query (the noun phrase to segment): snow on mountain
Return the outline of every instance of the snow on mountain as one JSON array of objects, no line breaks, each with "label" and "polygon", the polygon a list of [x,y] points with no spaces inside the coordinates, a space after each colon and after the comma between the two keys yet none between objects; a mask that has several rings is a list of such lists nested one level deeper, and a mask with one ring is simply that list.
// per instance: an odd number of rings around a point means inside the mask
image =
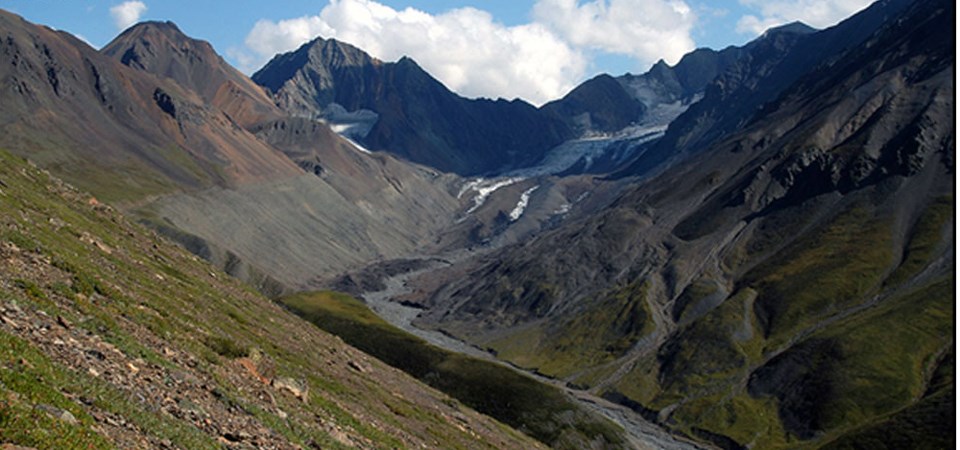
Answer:
[{"label": "snow on mountain", "polygon": [[521,177],[499,177],[491,179],[478,178],[468,182],[462,187],[457,197],[459,199],[469,191],[473,191],[478,194],[473,198],[474,204],[464,214],[464,218],[483,206],[489,196],[499,189],[525,180],[527,178]]},{"label": "snow on mountain", "polygon": [[522,215],[528,205],[531,194],[535,191],[540,188],[539,184],[528,189],[522,193],[520,198],[517,204],[514,209],[510,212],[509,217],[511,222],[517,221]]}]

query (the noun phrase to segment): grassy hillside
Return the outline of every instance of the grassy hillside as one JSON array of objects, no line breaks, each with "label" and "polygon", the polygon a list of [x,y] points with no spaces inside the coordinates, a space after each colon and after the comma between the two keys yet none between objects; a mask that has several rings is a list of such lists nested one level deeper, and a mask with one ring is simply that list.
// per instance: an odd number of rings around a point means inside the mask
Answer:
[{"label": "grassy hillside", "polygon": [[[843,449],[860,439],[877,442],[895,426],[900,441],[941,442],[947,422],[928,419],[937,411],[952,410],[952,383],[941,382],[953,378],[954,280],[943,267],[937,268],[952,210],[948,199],[935,199],[922,213],[907,237],[902,258],[894,258],[893,218],[860,203],[820,224],[791,245],[756,265],[737,282],[738,290],[704,316],[678,330],[654,357],[642,361],[615,385],[613,390],[654,411],[669,410],[672,427],[720,445],[752,445],[762,448],[811,448],[829,444]],[[763,234],[756,234],[753,248],[764,248]]]},{"label": "grassy hillside", "polygon": [[339,336],[352,345],[452,396],[467,405],[511,425],[556,448],[587,448],[592,444],[607,448],[616,448],[625,446],[621,431],[604,419],[592,417],[570,401],[562,391],[529,378],[501,365],[450,352],[436,347],[385,322],[368,309],[363,303],[347,295],[330,292],[295,294],[279,301],[319,327]]},{"label": "grassy hillside", "polygon": [[511,335],[486,344],[497,352],[497,356],[522,367],[533,368],[546,375],[559,378],[567,377],[587,367],[595,367],[613,361],[624,354],[644,336],[655,330],[647,302],[647,285],[643,283],[634,283],[598,297],[597,301],[558,324],[552,326],[532,327],[519,333]]},{"label": "grassy hillside", "polygon": [[539,444],[504,425],[479,414],[349,346],[295,316],[208,265],[19,158],[0,151],[0,442],[39,448],[352,448],[535,448]]}]

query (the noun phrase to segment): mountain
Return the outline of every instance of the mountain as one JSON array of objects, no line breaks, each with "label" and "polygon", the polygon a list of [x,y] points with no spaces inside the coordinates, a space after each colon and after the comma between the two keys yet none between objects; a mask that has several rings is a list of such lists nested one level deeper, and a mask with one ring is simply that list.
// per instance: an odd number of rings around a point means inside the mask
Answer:
[{"label": "mountain", "polygon": [[561,99],[544,105],[542,109],[566,118],[570,121],[570,126],[585,132],[589,131],[614,132],[621,130],[638,121],[648,109],[644,103],[633,97],[617,79],[607,74],[602,74],[581,84]]},{"label": "mountain", "polygon": [[[348,348],[215,271],[219,267],[272,295],[338,284],[346,289],[408,292],[393,301],[406,321],[465,340],[517,368],[550,377],[564,404],[579,403],[623,421],[628,439],[643,440],[655,422],[680,438],[722,448],[893,446],[951,447],[954,387],[955,43],[936,31],[955,27],[955,5],[941,0],[883,0],[833,28],[817,31],[798,23],[774,29],[744,47],[694,51],[674,67],[658,63],[645,75],[595,78],[542,110],[518,101],[466,100],[451,93],[408,58],[385,64],[344,43],[319,39],[271,61],[256,77],[263,89],[223,62],[209,44],[189,38],[170,23],[137,24],[99,52],[72,37],[0,12],[4,64],[0,66],[0,143],[43,170],[0,152],[0,194],[3,204],[0,337],[10,370],[0,372],[10,414],[0,414],[2,439],[51,448],[81,436],[82,446],[105,446],[102,436],[122,447],[231,445],[408,446],[484,446],[526,447],[534,444],[481,418],[458,420],[474,413]],[[354,300],[322,292],[283,298],[288,307],[430,383],[458,393],[543,439],[578,446],[622,445],[622,436],[605,426],[585,430],[571,424],[581,417],[535,395],[505,365],[476,364],[390,327]],[[208,266],[126,220],[103,200],[215,264]],[[479,379],[500,389],[495,402],[453,380]],[[23,432],[57,421],[53,437]],[[92,193],[99,201],[51,178],[44,169]],[[202,381],[179,389],[180,371]],[[419,275],[398,271],[438,266]],[[456,173],[490,176],[466,181]],[[527,428],[521,420],[550,419]]]},{"label": "mountain", "polygon": [[546,152],[572,136],[571,130],[559,119],[519,100],[465,99],[451,92],[408,57],[392,63],[379,61],[347,43],[318,38],[289,53],[278,55],[251,78],[274,94],[278,106],[295,116],[325,119],[371,150],[382,150],[439,170],[468,176],[528,166],[538,162]]},{"label": "mountain", "polygon": [[955,40],[935,31],[955,28],[955,3],[941,0],[880,2],[831,29],[815,32],[794,27],[770,32],[747,49],[748,54],[708,86],[703,99],[678,118],[658,143],[688,155],[641,178],[624,178],[631,186],[600,212],[582,216],[541,235],[413,281],[415,295],[406,299],[427,306],[418,324],[446,332],[493,351],[500,358],[621,403],[672,430],[722,448],[855,447],[867,442],[891,449],[906,441],[931,448],[953,447],[955,211]]},{"label": "mountain", "polygon": [[837,26],[815,33],[806,25],[795,23],[771,29],[742,48],[743,55],[706,86],[702,100],[692,105],[671,123],[663,138],[652,144],[621,172],[619,176],[636,176],[659,170],[665,164],[707,147],[721,137],[737,129],[763,113],[760,109],[763,105],[776,99],[786,88],[822,64],[830,64],[852,48],[862,44],[881,24],[893,19],[910,4],[910,0],[881,0]]},{"label": "mountain", "polygon": [[145,22],[127,29],[102,49],[101,53],[116,59],[127,66],[173,80],[178,84],[198,94],[205,103],[210,104],[222,111],[244,128],[261,122],[286,116],[274,104],[264,89],[254,83],[247,77],[224,61],[207,42],[189,38],[173,22]]},{"label": "mountain", "polygon": [[0,28],[6,35],[2,48],[10,63],[0,68],[0,100],[5,105],[0,114],[0,146],[30,159],[72,184],[122,209],[220,267],[270,293],[291,290],[378,259],[400,257],[426,242],[450,221],[458,207],[456,179],[384,154],[372,154],[335,134],[326,125],[290,117],[275,106],[264,90],[229,66],[204,42],[187,37],[173,24],[149,22],[129,28],[99,53],[71,35],[36,26],[6,12],[0,14]]},{"label": "mountain", "polygon": [[66,180],[111,201],[134,202],[146,196],[216,186],[233,186],[295,175],[300,169],[279,151],[265,144],[218,111],[209,107],[192,92],[166,79],[160,79],[132,70],[95,50],[69,34],[33,25],[10,13],[0,11],[0,27],[5,35],[0,51],[8,63],[0,67],[0,93],[4,106],[0,112],[0,145],[55,171]]},{"label": "mountain", "polygon": [[0,397],[0,440],[5,448],[332,448],[381,447],[540,448],[544,446],[377,361],[302,320],[190,254],[22,159],[0,150],[0,351]]},{"label": "mountain", "polygon": [[[639,159],[664,136],[669,124],[702,99],[709,83],[732,67],[748,53],[749,44],[744,47],[730,47],[719,51],[702,48],[685,55],[676,65],[671,67],[661,60],[642,75],[627,74],[615,78],[605,74],[586,81],[561,99],[545,104],[540,110],[561,118],[578,134],[578,138],[567,142],[550,152],[545,160],[557,160],[556,155],[576,156],[557,174],[570,175],[586,173],[608,175],[612,172],[622,171]],[[802,24],[789,27],[799,33],[812,30]]]},{"label": "mountain", "polygon": [[[131,27],[99,53],[79,41],[3,12],[0,27],[15,69],[8,82],[20,87],[0,93],[4,103],[28,107],[3,111],[22,124],[7,137],[21,155],[32,159],[43,152],[96,165],[75,171],[76,184],[115,204],[141,224],[133,224],[117,210],[50,175],[70,172],[44,161],[29,162],[0,150],[0,216],[6,217],[0,237],[0,342],[0,354],[18,366],[0,375],[4,401],[0,442],[44,448],[225,448],[377,447],[538,448],[542,445],[464,405],[473,405],[559,448],[619,448],[627,444],[620,429],[556,388],[494,363],[442,352],[408,335],[398,339],[435,362],[444,379],[440,386],[464,399],[464,404],[439,394],[321,331],[226,275],[237,276],[272,294],[311,286],[315,281],[380,258],[396,258],[431,240],[454,216],[460,179],[383,154],[373,154],[337,134],[326,123],[285,115],[261,89],[217,57],[208,43],[186,37],[174,24],[149,22]],[[141,164],[130,175],[167,177],[162,189],[134,191],[103,183],[124,174],[125,166],[99,158],[99,146],[117,141],[45,130],[24,120],[42,113],[52,124],[69,122],[94,134],[126,129],[144,146],[181,141],[187,150],[166,165],[123,147],[103,151]],[[177,180],[167,174],[198,166],[219,177]],[[144,223],[216,265],[203,262],[140,226]],[[79,77],[75,54],[84,55],[93,79]],[[258,157],[266,161],[253,177],[231,167],[255,167]],[[89,102],[92,93],[107,97],[103,108]],[[21,142],[16,138],[48,136],[52,142]],[[36,64],[37,54],[48,67],[46,80]],[[71,146],[58,147],[56,138],[70,139]],[[431,383],[437,375],[417,373]]]},{"label": "mountain", "polygon": [[542,109],[558,115],[569,121],[570,125],[582,133],[614,133],[635,124],[666,125],[702,96],[707,85],[731,66],[744,54],[744,49],[732,46],[720,51],[704,48],[698,49],[686,55],[673,68],[661,60],[646,73],[639,75],[627,74],[616,78],[603,74],[583,83],[561,99],[545,104]]}]

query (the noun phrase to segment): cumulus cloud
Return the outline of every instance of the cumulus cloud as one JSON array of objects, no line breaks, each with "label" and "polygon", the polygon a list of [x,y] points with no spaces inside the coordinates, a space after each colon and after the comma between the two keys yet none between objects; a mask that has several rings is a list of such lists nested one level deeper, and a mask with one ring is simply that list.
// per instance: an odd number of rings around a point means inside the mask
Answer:
[{"label": "cumulus cloud", "polygon": [[127,1],[109,8],[110,13],[118,30],[124,30],[139,21],[141,16],[147,9],[146,4],[141,1]]},{"label": "cumulus cloud", "polygon": [[538,104],[563,96],[584,79],[592,57],[597,51],[631,56],[641,64],[650,64],[661,58],[674,62],[695,46],[689,34],[696,17],[681,0],[594,0],[580,6],[576,0],[539,0],[534,8],[532,23],[506,27],[484,11],[469,6],[434,15],[412,8],[397,10],[373,0],[330,0],[318,15],[278,21],[260,20],[249,33],[243,49],[232,49],[227,52],[247,72],[254,70],[275,54],[292,50],[315,37],[333,38],[355,45],[381,60],[392,61],[408,55],[452,90],[469,97],[520,98]]},{"label": "cumulus cloud", "polygon": [[337,39],[355,45],[381,60],[394,61],[403,56],[410,56],[452,90],[469,97],[512,98],[520,97],[537,104],[562,96],[581,81],[588,63],[582,52],[560,39],[546,27],[535,23],[509,27],[496,22],[489,13],[473,8],[459,8],[435,16],[413,8],[398,10],[371,0],[332,0],[318,15],[274,22],[263,20],[258,22],[247,36],[245,43],[260,58],[252,58],[233,52],[236,60],[249,64],[257,60],[263,61],[277,53],[289,51],[318,36]]},{"label": "cumulus cloud", "polygon": [[738,21],[737,28],[738,33],[759,35],[767,29],[771,27],[795,21],[800,21],[817,28],[825,28],[835,24],[868,6],[874,0],[740,0],[740,4],[758,11],[758,15],[745,15]]},{"label": "cumulus cloud", "polygon": [[654,62],[661,58],[672,64],[677,62],[682,56],[696,47],[691,35],[691,31],[697,19],[695,14],[687,4],[678,0],[594,0],[581,3],[577,0],[540,0],[534,5],[533,14],[535,20],[546,25],[563,37],[567,41],[581,47],[593,48],[608,53],[627,55],[645,64]]}]

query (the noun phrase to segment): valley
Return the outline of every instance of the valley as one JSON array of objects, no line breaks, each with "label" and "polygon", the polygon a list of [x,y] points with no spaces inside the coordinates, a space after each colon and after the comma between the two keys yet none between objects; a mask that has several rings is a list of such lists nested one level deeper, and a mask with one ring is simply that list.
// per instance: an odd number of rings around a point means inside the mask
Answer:
[{"label": "valley", "polygon": [[[678,439],[668,434],[664,430],[640,417],[634,412],[625,407],[583,391],[572,389],[564,382],[522,369],[514,365],[503,362],[490,353],[440,332],[420,328],[413,325],[413,321],[423,310],[417,307],[404,305],[396,299],[410,293],[408,281],[417,276],[434,269],[434,266],[415,271],[399,274],[380,281],[387,287],[383,290],[374,292],[364,292],[359,295],[369,308],[388,323],[439,348],[500,364],[545,384],[551,385],[563,390],[585,407],[609,419],[625,430],[631,443],[638,448],[649,448],[686,450],[700,448],[692,442]],[[448,254],[442,261],[446,265],[452,264],[457,258],[449,258]]]},{"label": "valley", "polygon": [[671,65],[661,60],[641,74],[598,75],[539,107],[518,99],[463,98],[409,57],[386,62],[341,39],[317,37],[273,58],[249,77],[227,63],[208,42],[188,36],[172,21],[133,24],[98,51],[72,35],[0,10],[0,435],[0,442],[39,448],[571,448],[767,449],[952,447],[955,402],[956,40],[936,30],[955,29],[955,3],[943,0],[881,0],[822,30],[797,22],[771,28],[744,45],[691,51]]}]

